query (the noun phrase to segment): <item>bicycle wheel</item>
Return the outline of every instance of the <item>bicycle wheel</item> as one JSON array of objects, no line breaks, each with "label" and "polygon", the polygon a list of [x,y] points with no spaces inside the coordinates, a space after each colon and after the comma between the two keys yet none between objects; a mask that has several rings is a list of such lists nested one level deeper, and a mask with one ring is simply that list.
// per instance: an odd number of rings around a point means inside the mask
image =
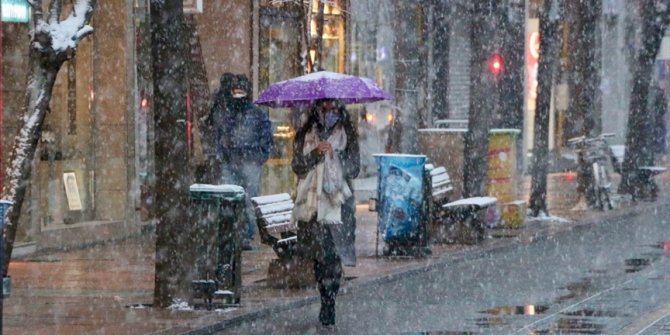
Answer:
[{"label": "bicycle wheel", "polygon": [[593,173],[593,187],[595,202],[595,207],[600,210],[604,210],[602,190],[601,183],[601,178],[600,165],[596,162],[592,163]]},{"label": "bicycle wheel", "polygon": [[613,205],[610,196],[610,192],[611,184],[609,174],[607,170],[605,165],[600,165],[600,178],[601,187],[600,185],[602,195],[600,200],[604,200],[609,210],[613,210]]}]

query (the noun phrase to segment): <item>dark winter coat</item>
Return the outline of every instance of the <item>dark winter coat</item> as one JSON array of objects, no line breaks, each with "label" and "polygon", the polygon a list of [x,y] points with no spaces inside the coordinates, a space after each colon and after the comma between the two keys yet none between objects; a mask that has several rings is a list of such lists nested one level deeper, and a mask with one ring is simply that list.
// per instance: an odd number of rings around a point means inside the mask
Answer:
[{"label": "dark winter coat", "polygon": [[[341,276],[341,269],[340,258],[337,254],[332,235],[324,225],[315,224],[316,216],[309,222],[299,222],[298,241],[300,253],[305,257],[315,259],[326,272],[333,272],[332,277],[337,277],[334,281],[338,283]],[[314,107],[310,112],[308,119],[298,131],[294,139],[293,150],[292,168],[299,178],[303,178],[320,163],[326,158],[323,154],[318,153],[316,149],[307,154],[303,154],[305,137],[316,123],[320,133],[325,127],[319,121],[317,111]],[[343,105],[340,109],[342,116],[340,121],[347,137],[347,143],[345,149],[339,153],[344,177],[349,187],[353,191],[352,180],[358,176],[360,168],[360,157],[358,133]],[[345,208],[343,204],[343,220],[355,220],[354,215],[347,216]],[[321,275],[317,272],[317,278]]]},{"label": "dark winter coat", "polygon": [[273,144],[272,131],[272,125],[267,112],[262,110],[251,103],[248,98],[234,99],[230,93],[232,89],[238,85],[242,86],[248,93],[248,88],[245,82],[234,77],[230,77],[224,74],[221,81],[221,88],[215,96],[210,118],[216,131],[217,151],[218,156],[224,164],[250,161],[262,164],[267,161]]}]

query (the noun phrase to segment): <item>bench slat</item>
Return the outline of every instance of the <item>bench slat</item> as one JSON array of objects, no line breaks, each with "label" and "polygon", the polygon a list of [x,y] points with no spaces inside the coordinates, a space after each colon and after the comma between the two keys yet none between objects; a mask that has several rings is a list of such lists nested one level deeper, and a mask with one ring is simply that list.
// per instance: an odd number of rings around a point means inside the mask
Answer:
[{"label": "bench slat", "polygon": [[276,194],[264,196],[260,196],[251,198],[251,200],[255,205],[260,206],[261,206],[273,203],[278,203],[288,201],[293,201],[288,193],[282,193],[280,194]]},{"label": "bench slat", "polygon": [[443,174],[447,174],[446,168],[445,168],[441,166],[436,168],[435,168],[430,171],[430,175],[433,176]]},{"label": "bench slat", "polygon": [[278,234],[286,232],[294,231],[296,230],[294,226],[291,222],[290,220],[282,223],[279,223],[266,226],[266,228],[269,233]]},{"label": "bench slat", "polygon": [[642,170],[647,170],[653,172],[663,172],[667,170],[667,168],[666,167],[654,166],[642,166],[638,168]]},{"label": "bench slat", "polygon": [[274,224],[281,222],[287,221],[291,219],[292,211],[283,211],[285,212],[281,212],[274,214],[261,217],[263,221],[266,225],[266,226]]},{"label": "bench slat", "polygon": [[297,236],[293,236],[283,239],[281,239],[276,242],[279,244],[288,244],[292,242],[296,242],[297,240]]},{"label": "bench slat", "polygon": [[453,190],[453,187],[450,186],[450,187],[443,188],[438,190],[435,190],[432,194],[433,198],[441,197],[441,196],[445,195]]},{"label": "bench slat", "polygon": [[450,181],[450,177],[446,174],[442,174],[438,175],[432,176],[431,181],[433,185],[437,183],[448,181]]},{"label": "bench slat", "polygon": [[265,216],[270,215],[276,213],[288,211],[292,210],[294,205],[292,201],[285,201],[285,202],[266,204],[268,205],[258,206],[258,209],[262,216]]},{"label": "bench slat", "polygon": [[451,186],[451,182],[450,180],[447,180],[436,183],[432,183],[431,187],[433,188],[431,189],[437,189],[446,186]]}]

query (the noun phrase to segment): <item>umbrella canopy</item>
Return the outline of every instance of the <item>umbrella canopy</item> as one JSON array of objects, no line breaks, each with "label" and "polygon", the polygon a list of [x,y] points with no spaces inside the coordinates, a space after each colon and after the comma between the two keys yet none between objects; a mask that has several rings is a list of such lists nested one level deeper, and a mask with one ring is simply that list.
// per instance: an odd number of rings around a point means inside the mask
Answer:
[{"label": "umbrella canopy", "polygon": [[371,79],[325,71],[320,71],[272,84],[264,91],[260,95],[254,103],[272,107],[293,107],[310,105],[319,99],[340,99],[344,104],[362,103],[394,99],[391,95],[379,87]]}]

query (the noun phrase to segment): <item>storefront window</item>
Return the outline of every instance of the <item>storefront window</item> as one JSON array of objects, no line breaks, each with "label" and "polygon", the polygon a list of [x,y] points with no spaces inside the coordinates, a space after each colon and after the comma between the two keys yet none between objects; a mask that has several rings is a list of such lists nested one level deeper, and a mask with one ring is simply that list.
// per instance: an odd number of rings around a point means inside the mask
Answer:
[{"label": "storefront window", "polygon": [[51,112],[46,116],[44,129],[41,136],[37,175],[40,181],[35,185],[38,189],[36,194],[40,194],[41,229],[51,229],[74,223],[92,220],[94,213],[93,182],[92,150],[91,101],[92,97],[90,84],[91,72],[91,41],[83,41],[74,57],[67,61],[57,77],[50,106]]},{"label": "storefront window", "polygon": [[[323,41],[322,68],[328,71],[339,72],[344,72],[345,65],[344,54],[344,21],[341,8],[342,8],[341,0],[337,1],[326,1],[324,4],[324,14]],[[312,40],[317,38],[317,30],[318,0],[313,0],[311,8],[310,32]],[[314,59],[316,52],[315,48],[310,48],[310,56]]]}]

